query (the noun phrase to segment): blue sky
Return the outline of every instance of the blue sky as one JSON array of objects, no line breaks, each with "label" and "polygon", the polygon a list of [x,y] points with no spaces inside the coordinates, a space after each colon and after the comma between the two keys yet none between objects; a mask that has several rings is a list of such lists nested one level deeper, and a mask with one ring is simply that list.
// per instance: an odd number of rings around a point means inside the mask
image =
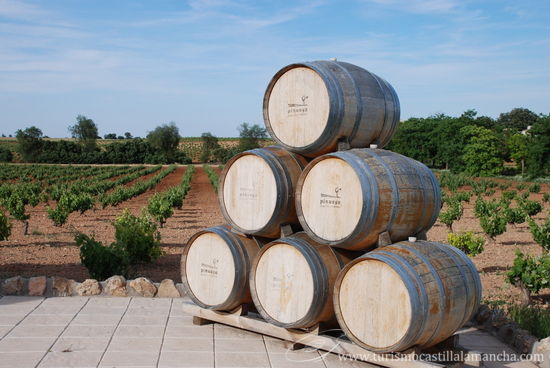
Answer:
[{"label": "blue sky", "polygon": [[457,115],[472,107],[481,114],[494,117],[515,107],[526,107],[538,113],[550,113],[550,1],[388,0],[333,1],[329,0],[293,1],[230,0],[154,1],[123,0],[65,1],[0,0],[0,133],[12,134],[18,129],[37,124],[47,136],[68,137],[67,128],[80,113],[94,119],[101,134],[130,132],[141,137],[159,124],[175,121],[183,136],[197,136],[207,131],[219,136],[237,136],[236,127],[242,122],[262,124],[262,97],[268,82],[277,70],[292,62],[336,58],[364,67],[386,79],[394,86],[401,100],[402,119],[442,113]]}]

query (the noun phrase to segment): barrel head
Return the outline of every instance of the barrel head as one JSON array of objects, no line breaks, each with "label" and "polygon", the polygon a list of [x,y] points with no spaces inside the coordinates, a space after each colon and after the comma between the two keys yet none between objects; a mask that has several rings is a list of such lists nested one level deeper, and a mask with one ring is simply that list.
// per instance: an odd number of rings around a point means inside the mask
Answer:
[{"label": "barrel head", "polygon": [[250,233],[261,229],[269,222],[273,215],[277,202],[277,191],[276,180],[272,170],[268,164],[259,156],[251,154],[245,154],[232,163],[225,176],[223,184],[223,206],[226,212],[228,222],[233,224],[246,233]]},{"label": "barrel head", "polygon": [[205,305],[214,306],[224,303],[230,297],[235,281],[235,260],[229,247],[222,237],[215,233],[211,232],[205,232],[200,235],[190,244],[185,262],[185,274],[189,288],[193,295]]},{"label": "barrel head", "polygon": [[410,297],[406,286],[400,275],[391,267],[385,263],[377,260],[365,259],[352,265],[343,276],[339,285],[337,301],[338,319],[341,325],[345,325],[346,329],[352,334],[351,338],[361,342],[362,346],[366,346],[376,349],[384,349],[398,343],[407,333],[411,324],[412,313]]},{"label": "barrel head", "polygon": [[361,217],[363,204],[363,194],[360,181],[354,169],[345,161],[336,157],[331,157],[319,161],[306,173],[300,195],[301,214],[303,214],[302,225],[323,241],[330,242],[342,240],[349,236],[355,229]]},{"label": "barrel head", "polygon": [[312,305],[314,285],[313,275],[307,260],[297,248],[285,243],[276,243],[262,253],[256,267],[254,281],[257,298],[264,312],[272,319],[282,324],[295,322],[305,317],[310,310]]},{"label": "barrel head", "polygon": [[318,73],[312,69],[304,67],[293,67],[279,76],[269,93],[267,109],[268,123],[277,139],[289,147],[305,147],[315,142],[322,134],[328,122],[330,104],[328,91],[324,81]]}]

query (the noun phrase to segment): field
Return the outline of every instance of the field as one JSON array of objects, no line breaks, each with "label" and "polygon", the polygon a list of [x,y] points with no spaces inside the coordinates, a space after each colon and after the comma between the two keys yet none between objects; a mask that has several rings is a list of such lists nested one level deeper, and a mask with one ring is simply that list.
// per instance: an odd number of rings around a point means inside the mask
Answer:
[{"label": "field", "polygon": [[[56,202],[50,198],[47,202],[41,201],[34,207],[27,205],[26,210],[30,217],[28,221],[28,235],[24,235],[25,221],[12,220],[13,228],[10,240],[0,241],[0,278],[15,276],[57,275],[81,281],[89,277],[87,270],[80,263],[79,252],[73,237],[78,231],[93,236],[98,240],[108,244],[114,240],[114,230],[111,222],[126,208],[137,215],[154,194],[179,184],[188,168],[184,166],[170,167],[136,167],[120,166],[116,167],[86,166],[71,167],[49,166],[39,177],[27,178],[28,185],[39,182],[54,186],[63,180],[71,184],[82,181],[93,183],[124,182],[101,193],[93,196],[94,206],[81,214],[78,210],[71,212],[63,225],[57,227],[48,216],[48,207],[56,208]],[[224,223],[218,207],[217,197],[206,171],[198,165],[192,177],[190,188],[181,209],[176,209],[160,230],[164,255],[153,264],[141,265],[134,271],[136,275],[149,277],[156,282],[166,278],[180,280],[179,262],[183,247],[191,235],[203,228]],[[513,263],[516,249],[521,249],[524,253],[541,255],[541,247],[534,242],[527,223],[515,225],[508,225],[505,233],[496,237],[496,242],[487,244],[484,251],[473,258],[482,279],[485,300],[518,300],[519,290],[505,282],[505,273]],[[116,192],[118,187],[132,188],[139,183],[144,183],[166,171],[173,170],[147,190],[116,205],[101,206],[101,198]],[[464,204],[464,213],[461,219],[453,225],[454,231],[472,230],[479,234],[483,234],[473,211],[475,196]],[[543,183],[539,193],[529,193],[529,199],[542,203],[545,208],[533,218],[540,224],[547,215],[550,205],[542,201],[544,193],[550,193],[549,184]],[[502,179],[492,179],[508,189],[494,188],[494,192],[483,198],[500,198],[503,191],[515,189],[520,192],[528,192],[527,188],[517,190],[520,183]],[[447,242],[447,227],[438,221],[428,234],[428,240]],[[544,289],[535,299],[536,304],[550,303],[550,289]],[[0,184],[21,182],[20,175],[6,175],[1,179]],[[467,185],[458,190],[465,191],[473,189]],[[20,171],[25,166],[7,165],[2,167],[18,167]],[[124,183],[125,176],[134,179]],[[218,174],[219,168],[211,167]],[[64,170],[55,175],[56,170]],[[74,174],[71,170],[81,170]]]}]

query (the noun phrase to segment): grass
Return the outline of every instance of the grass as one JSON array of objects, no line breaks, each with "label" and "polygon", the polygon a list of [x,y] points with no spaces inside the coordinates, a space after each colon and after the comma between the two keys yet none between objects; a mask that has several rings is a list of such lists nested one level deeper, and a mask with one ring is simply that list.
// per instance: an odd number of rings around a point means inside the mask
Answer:
[{"label": "grass", "polygon": [[550,309],[538,307],[527,307],[515,305],[509,308],[508,312],[512,320],[513,320],[524,329],[528,330],[533,335],[540,339],[550,336]]}]

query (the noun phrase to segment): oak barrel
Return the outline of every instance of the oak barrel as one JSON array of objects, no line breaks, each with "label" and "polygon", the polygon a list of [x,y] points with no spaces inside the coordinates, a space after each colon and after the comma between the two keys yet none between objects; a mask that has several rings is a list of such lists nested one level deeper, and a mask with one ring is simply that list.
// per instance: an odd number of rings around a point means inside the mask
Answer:
[{"label": "oak barrel", "polygon": [[296,197],[296,208],[302,228],[315,240],[328,245],[355,250],[366,249],[377,244],[380,234],[387,233],[392,242],[403,240],[427,230],[436,222],[441,206],[441,196],[439,184],[431,170],[421,163],[394,152],[378,149],[355,149],[323,155],[313,160],[304,170],[298,182]]},{"label": "oak barrel", "polygon": [[285,224],[299,224],[295,209],[295,187],[300,174],[307,163],[306,159],[299,155],[289,152],[278,146],[271,146],[263,148],[246,151],[235,156],[226,164],[220,178],[220,188],[218,192],[220,207],[225,220],[235,229],[241,233],[267,237],[276,238],[280,236],[280,225]]},{"label": "oak barrel", "polygon": [[190,298],[198,305],[204,308],[216,310],[231,310],[241,305],[252,302],[248,285],[248,280],[252,259],[259,251],[263,243],[261,239],[242,236],[231,232],[228,226],[223,225],[205,229],[192,236],[184,249],[181,261],[181,273],[183,284]]},{"label": "oak barrel", "polygon": [[349,263],[341,272],[336,281],[334,296],[334,304],[338,322],[348,337],[362,347],[377,352],[398,352],[416,345],[423,348],[432,346],[444,340],[450,336],[473,316],[479,305],[481,296],[481,283],[475,266],[465,254],[456,248],[445,244],[423,241],[401,242],[365,254]]},{"label": "oak barrel", "polygon": [[310,239],[305,233],[301,232],[288,237],[276,240],[264,246],[254,260],[250,276],[250,288],[255,307],[268,322],[281,327],[290,328],[307,328],[322,322],[328,323],[335,322],[334,311],[332,301],[332,293],[334,286],[334,281],[341,269],[351,258],[348,254],[317,243]]},{"label": "oak barrel", "polygon": [[289,150],[311,158],[329,152],[336,151],[339,141],[345,141],[355,148],[367,147],[371,144],[376,144],[381,148],[389,142],[397,128],[400,116],[400,104],[396,93],[390,84],[376,75],[362,68],[348,63],[336,61],[314,61],[288,65],[277,72],[268,85],[263,102],[263,112],[265,124],[273,139]]}]

